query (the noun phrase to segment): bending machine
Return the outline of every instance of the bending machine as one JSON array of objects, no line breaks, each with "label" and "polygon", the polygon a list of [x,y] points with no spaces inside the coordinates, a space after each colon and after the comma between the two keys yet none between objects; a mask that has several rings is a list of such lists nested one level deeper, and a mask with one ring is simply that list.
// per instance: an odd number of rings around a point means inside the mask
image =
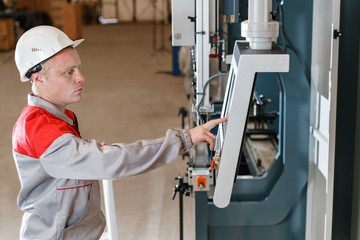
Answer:
[{"label": "bending machine", "polygon": [[181,180],[186,183],[186,193],[195,195],[195,207],[196,239],[331,239],[333,180],[335,125],[334,121],[337,95],[337,63],[339,28],[340,2],[319,0],[312,1],[260,0],[212,0],[208,1],[194,0],[172,0],[172,17],[173,45],[189,49],[194,77],[189,107],[189,127],[193,126],[221,116],[229,116],[229,120],[212,132],[218,136],[215,151],[211,152],[206,145],[198,145],[190,151],[187,173]]}]

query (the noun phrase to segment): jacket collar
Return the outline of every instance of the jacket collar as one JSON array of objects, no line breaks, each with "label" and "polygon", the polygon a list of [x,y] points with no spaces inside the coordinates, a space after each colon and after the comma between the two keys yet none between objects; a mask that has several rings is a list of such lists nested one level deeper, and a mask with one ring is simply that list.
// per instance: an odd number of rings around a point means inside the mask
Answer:
[{"label": "jacket collar", "polygon": [[39,107],[47,111],[51,114],[61,119],[71,125],[75,124],[74,123],[73,120],[69,117],[63,112],[53,104],[39,97],[33,95],[35,94],[31,93],[29,94],[28,95],[28,105],[36,107]]}]

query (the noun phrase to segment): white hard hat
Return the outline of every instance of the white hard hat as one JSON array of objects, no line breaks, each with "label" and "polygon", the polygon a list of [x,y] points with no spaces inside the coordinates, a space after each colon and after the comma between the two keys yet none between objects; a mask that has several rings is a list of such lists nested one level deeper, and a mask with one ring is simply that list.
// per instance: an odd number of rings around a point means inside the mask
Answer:
[{"label": "white hard hat", "polygon": [[48,59],[67,47],[75,47],[81,43],[84,39],[73,41],[63,32],[57,28],[50,26],[37,26],[25,32],[20,38],[17,43],[15,51],[15,61],[20,74],[20,78],[22,82],[30,81],[28,77],[26,77],[26,73],[31,69],[38,65],[42,62]]}]

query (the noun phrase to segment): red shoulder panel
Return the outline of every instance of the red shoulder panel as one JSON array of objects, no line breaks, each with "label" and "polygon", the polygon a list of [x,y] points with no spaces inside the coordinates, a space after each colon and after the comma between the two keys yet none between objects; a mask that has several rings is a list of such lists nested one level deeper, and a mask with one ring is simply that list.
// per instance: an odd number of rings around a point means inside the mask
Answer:
[{"label": "red shoulder panel", "polygon": [[31,157],[35,158],[39,158],[46,150],[57,138],[66,133],[70,133],[79,137],[80,137],[75,128],[64,121],[52,115],[44,109],[37,107],[30,106],[26,106],[20,116],[15,125],[13,132],[13,151]]}]

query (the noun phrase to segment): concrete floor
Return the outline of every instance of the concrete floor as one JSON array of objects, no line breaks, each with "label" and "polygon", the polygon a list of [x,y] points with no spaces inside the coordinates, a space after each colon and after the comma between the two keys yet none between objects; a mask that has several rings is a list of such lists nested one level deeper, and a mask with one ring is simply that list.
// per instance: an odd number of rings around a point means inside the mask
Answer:
[{"label": "concrete floor", "polygon": [[[152,24],[120,24],[104,26],[98,25],[84,27],[84,35],[85,41],[77,48],[82,60],[81,70],[86,78],[84,97],[81,103],[69,106],[78,116],[82,137],[88,139],[93,138],[99,141],[114,142],[131,142],[141,139],[157,138],[163,136],[168,128],[181,128],[181,120],[177,115],[179,108],[188,104],[185,96],[183,78],[169,74],[172,70],[172,62],[171,43],[169,39],[171,32],[171,26],[166,24],[164,37],[159,35],[157,39],[157,49],[160,48],[161,39],[164,39],[166,51],[153,51],[153,44]],[[164,240],[179,239],[179,228],[178,199],[171,200],[173,187],[177,183],[174,178],[186,170],[186,163],[180,157],[171,164],[146,174],[126,178],[114,181],[114,189],[118,230],[120,239]],[[22,109],[26,104],[26,94],[31,91],[29,83],[21,83],[18,74],[13,57],[14,51],[0,52],[0,109],[2,121],[0,131],[3,136],[0,140],[0,180],[1,184],[0,193],[0,239],[18,239],[18,233],[21,222],[22,212],[17,208],[16,201],[20,187],[15,166],[12,158],[11,145],[11,135],[13,126]],[[193,199],[186,197],[184,201],[184,239],[194,239]]]}]

